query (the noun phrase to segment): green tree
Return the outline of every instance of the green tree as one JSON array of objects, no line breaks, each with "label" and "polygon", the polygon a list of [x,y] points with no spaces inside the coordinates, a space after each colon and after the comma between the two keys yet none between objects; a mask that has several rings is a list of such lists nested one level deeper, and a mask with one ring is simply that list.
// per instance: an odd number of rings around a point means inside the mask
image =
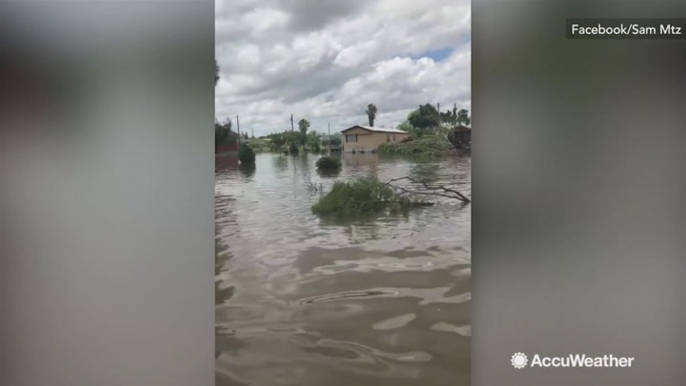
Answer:
[{"label": "green tree", "polygon": [[414,129],[412,125],[407,120],[403,122],[398,126],[398,129],[409,133],[412,133],[413,129]]},{"label": "green tree", "polygon": [[273,134],[267,137],[271,140],[271,145],[272,151],[280,151],[285,143],[286,145],[286,140],[282,134]]},{"label": "green tree", "polygon": [[408,116],[408,122],[415,128],[420,130],[424,130],[437,127],[439,124],[439,113],[433,105],[429,104],[420,105],[418,109],[412,112]]},{"label": "green tree", "polygon": [[311,151],[318,153],[321,151],[321,140],[318,133],[317,132],[313,130],[308,133],[307,138],[307,142],[309,147]]},{"label": "green tree", "polygon": [[374,125],[374,123],[377,112],[377,107],[373,104],[369,104],[365,113],[366,113],[368,117],[369,124],[372,128]]},{"label": "green tree", "polygon": [[469,125],[471,121],[468,110],[464,109],[462,109],[457,112],[457,115],[455,123],[460,124]]},{"label": "green tree", "polygon": [[310,122],[305,119],[301,119],[298,123],[298,125],[300,133],[300,144],[304,146],[307,142],[307,132],[310,126]]}]

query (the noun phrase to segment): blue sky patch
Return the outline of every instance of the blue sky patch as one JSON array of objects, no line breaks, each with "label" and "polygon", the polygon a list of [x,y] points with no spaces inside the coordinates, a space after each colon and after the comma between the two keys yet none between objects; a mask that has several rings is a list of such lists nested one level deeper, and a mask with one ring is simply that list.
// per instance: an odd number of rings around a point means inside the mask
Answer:
[{"label": "blue sky patch", "polygon": [[439,62],[447,58],[453,52],[452,48],[447,47],[441,49],[424,52],[420,54],[410,56],[414,61],[423,57],[427,57],[432,59],[436,62]]}]

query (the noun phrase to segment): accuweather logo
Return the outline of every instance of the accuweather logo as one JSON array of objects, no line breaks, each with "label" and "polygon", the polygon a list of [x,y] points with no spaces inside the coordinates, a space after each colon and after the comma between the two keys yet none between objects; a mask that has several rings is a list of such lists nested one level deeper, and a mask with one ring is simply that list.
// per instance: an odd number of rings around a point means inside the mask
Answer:
[{"label": "accuweather logo", "polygon": [[514,354],[511,359],[512,366],[517,369],[521,369],[527,366],[528,360],[527,356],[523,353],[519,352]]},{"label": "accuweather logo", "polygon": [[518,352],[511,356],[511,364],[516,369],[524,369],[527,365],[530,367],[541,367],[545,368],[554,367],[607,367],[611,368],[620,367],[632,367],[635,358],[631,357],[619,357],[612,354],[594,357],[583,354],[571,354],[567,356],[559,357],[552,357],[542,356],[535,354],[530,362],[526,354]]}]

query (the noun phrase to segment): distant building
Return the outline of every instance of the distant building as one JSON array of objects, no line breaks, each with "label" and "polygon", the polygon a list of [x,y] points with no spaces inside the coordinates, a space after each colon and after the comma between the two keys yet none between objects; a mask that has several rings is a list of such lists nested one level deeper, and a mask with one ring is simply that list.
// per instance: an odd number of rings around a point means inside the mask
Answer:
[{"label": "distant building", "polygon": [[450,138],[454,146],[460,148],[471,148],[471,134],[472,128],[462,125],[453,128]]},{"label": "distant building", "polygon": [[[234,131],[222,132],[217,133],[217,131],[215,131],[215,154],[218,155],[231,154],[237,152],[238,148],[239,142],[238,134]],[[218,128],[215,125],[215,130]]]},{"label": "distant building", "polygon": [[330,152],[337,152],[341,150],[341,137],[338,133],[333,135],[321,135],[321,143],[324,148],[328,148]]},{"label": "distant building", "polygon": [[371,152],[376,150],[381,144],[388,143],[397,143],[409,137],[409,133],[396,129],[365,126],[356,125],[342,131],[343,139],[343,148],[345,152]]}]

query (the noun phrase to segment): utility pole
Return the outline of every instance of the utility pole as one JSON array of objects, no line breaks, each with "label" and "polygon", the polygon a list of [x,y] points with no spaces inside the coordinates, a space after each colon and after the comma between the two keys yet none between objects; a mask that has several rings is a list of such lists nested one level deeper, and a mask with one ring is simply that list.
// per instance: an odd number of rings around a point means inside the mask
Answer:
[{"label": "utility pole", "polygon": [[331,134],[330,131],[330,123],[328,123],[328,132],[329,138]]},{"label": "utility pole", "polygon": [[292,138],[294,135],[294,124],[293,115],[292,113],[290,118],[292,133]]}]

